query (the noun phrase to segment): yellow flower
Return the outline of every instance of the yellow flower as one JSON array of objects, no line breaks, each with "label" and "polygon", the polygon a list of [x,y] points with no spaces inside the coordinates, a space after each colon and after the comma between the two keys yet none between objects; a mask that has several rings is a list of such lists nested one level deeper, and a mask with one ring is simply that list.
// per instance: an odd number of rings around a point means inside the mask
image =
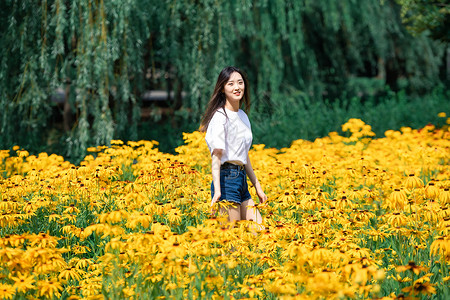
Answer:
[{"label": "yellow flower", "polygon": [[420,280],[416,280],[411,286],[403,288],[402,291],[406,293],[414,293],[414,294],[418,293],[426,295],[429,295],[436,294],[436,287],[435,289],[436,284],[432,284],[428,282],[421,282]]},{"label": "yellow flower", "polygon": [[76,204],[70,204],[69,206],[65,206],[66,209],[63,212],[63,214],[68,214],[79,213],[79,209],[74,205]]},{"label": "yellow flower", "polygon": [[80,284],[80,288],[81,286],[83,296],[87,297],[91,297],[95,295],[97,295],[101,293],[102,285],[102,278],[97,276],[92,276],[91,274],[90,278],[81,281]]},{"label": "yellow flower", "polygon": [[81,279],[81,274],[83,274],[85,272],[81,270],[74,267],[70,267],[68,268],[67,268],[60,273],[58,277],[61,279],[70,280],[70,279],[78,281]]},{"label": "yellow flower", "polygon": [[135,291],[136,287],[136,285],[134,285],[130,287],[126,287],[122,289],[122,291],[124,295],[124,296],[128,298],[136,295]]},{"label": "yellow flower", "polygon": [[76,262],[75,267],[78,269],[84,269],[88,267],[88,266],[93,264],[92,260],[84,258],[82,259],[78,259]]},{"label": "yellow flower", "polygon": [[446,117],[446,113],[444,112],[440,112],[440,114],[439,112],[437,116],[441,118],[445,118]]},{"label": "yellow flower", "polygon": [[399,282],[409,282],[413,280],[411,278],[407,276],[402,278],[399,274],[394,275],[396,276],[392,275],[388,276],[388,279],[393,279]]},{"label": "yellow flower", "polygon": [[407,204],[407,197],[405,191],[399,189],[395,189],[393,193],[391,195],[389,199],[390,200],[388,206],[389,207],[392,209],[403,209]]},{"label": "yellow flower", "polygon": [[441,191],[440,192],[438,198],[439,198],[440,204],[444,206],[444,205],[449,204],[450,204],[450,193],[449,188],[445,188]]},{"label": "yellow flower", "polygon": [[48,216],[49,220],[49,222],[56,221],[57,221],[62,217],[58,214],[52,214]]},{"label": "yellow flower", "polygon": [[34,283],[35,283],[34,275],[29,276],[25,274],[21,274],[20,271],[17,276],[18,277],[11,276],[11,278],[14,282],[13,288],[14,287],[19,292],[25,292],[31,289],[35,289]]},{"label": "yellow flower", "polygon": [[63,289],[61,282],[57,281],[57,279],[52,279],[54,280],[50,280],[38,281],[38,283],[39,295],[48,298],[53,299],[53,297],[55,297],[59,298],[61,295],[60,291],[64,290]]},{"label": "yellow flower", "polygon": [[432,255],[436,255],[440,254],[441,255],[447,259],[450,258],[450,238],[446,237],[437,237],[437,238],[431,245],[430,250],[430,254]]},{"label": "yellow flower", "polygon": [[171,210],[168,214],[168,219],[170,223],[175,224],[180,224],[182,220],[182,217],[180,212]]},{"label": "yellow flower", "polygon": [[171,282],[170,284],[169,282],[166,286],[166,289],[171,290],[178,288],[178,285],[175,283]]},{"label": "yellow flower", "polygon": [[390,235],[386,233],[378,230],[376,230],[373,228],[371,228],[371,229],[367,231],[367,234],[375,241],[379,241],[377,240],[383,241]]},{"label": "yellow flower", "polygon": [[262,289],[260,288],[255,287],[254,283],[250,286],[243,284],[242,285],[241,283],[240,288],[241,286],[240,293],[244,294],[248,294],[250,298],[255,298],[256,296],[261,297],[263,296]]},{"label": "yellow flower", "polygon": [[289,282],[285,282],[287,281],[282,279],[278,279],[271,282],[266,285],[265,286],[265,290],[278,295],[288,294],[286,295],[294,295],[297,293],[297,289],[294,283]]},{"label": "yellow flower", "polygon": [[423,271],[427,271],[428,269],[427,267],[419,266],[414,263],[416,262],[411,261],[406,265],[402,266],[398,266],[396,269],[396,271],[400,273],[405,271],[410,270],[415,274],[417,275],[421,272]]},{"label": "yellow flower", "polygon": [[397,212],[392,213],[384,215],[383,217],[389,225],[392,225],[391,230],[395,228],[395,227],[399,227],[403,226],[407,224],[409,220],[404,214],[397,211]]},{"label": "yellow flower", "polygon": [[434,182],[429,182],[427,186],[425,188],[425,195],[427,198],[435,200],[436,199],[439,197],[440,191],[435,185]]},{"label": "yellow flower", "polygon": [[283,203],[290,204],[295,202],[295,195],[291,192],[284,192],[279,198],[279,200],[283,202]]},{"label": "yellow flower", "polygon": [[408,189],[412,189],[420,187],[423,187],[424,184],[422,180],[413,174],[410,174],[405,182],[405,187]]},{"label": "yellow flower", "polygon": [[15,293],[15,289],[16,290],[13,286],[6,284],[0,283],[0,298],[3,299],[12,299]]}]

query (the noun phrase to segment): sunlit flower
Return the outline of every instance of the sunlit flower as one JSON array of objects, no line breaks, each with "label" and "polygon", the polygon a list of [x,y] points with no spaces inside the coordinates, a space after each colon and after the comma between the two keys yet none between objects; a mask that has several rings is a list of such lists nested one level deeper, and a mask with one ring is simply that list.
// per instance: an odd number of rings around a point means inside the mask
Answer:
[{"label": "sunlit flower", "polygon": [[417,293],[421,294],[428,295],[436,294],[436,287],[435,289],[436,284],[433,284],[429,282],[429,274],[427,277],[427,275],[417,280],[410,286],[403,288],[402,291],[406,293],[412,293],[417,294]]},{"label": "sunlit flower", "polygon": [[450,193],[449,188],[445,188],[441,191],[440,192],[438,197],[441,205],[445,205],[450,204]]},{"label": "sunlit flower", "polygon": [[446,237],[438,237],[431,245],[430,250],[430,254],[432,255],[436,255],[440,254],[447,259],[450,258],[450,238]]},{"label": "sunlit flower", "polygon": [[52,299],[55,297],[59,298],[61,295],[60,291],[64,290],[60,282],[56,279],[56,278],[52,280],[38,281],[38,285],[39,295],[48,298]]},{"label": "sunlit flower", "polygon": [[255,298],[256,296],[260,297],[263,296],[262,289],[260,288],[255,287],[255,285],[250,285],[252,286],[246,285],[241,285],[241,287],[240,292],[243,294],[248,294],[250,298]]},{"label": "sunlit flower", "polygon": [[12,299],[14,295],[16,290],[14,286],[8,285],[9,284],[0,283],[0,297],[3,299]]},{"label": "sunlit flower", "polygon": [[412,189],[420,187],[424,187],[422,186],[424,185],[422,180],[413,174],[410,174],[405,182],[405,187],[408,189]]},{"label": "sunlit flower", "polygon": [[11,276],[11,278],[14,282],[14,283],[13,287],[19,292],[25,292],[31,289],[35,289],[36,288],[34,285],[35,281],[35,277],[34,275],[30,275],[18,273],[18,275],[16,276]]},{"label": "sunlit flower", "polygon": [[399,266],[396,269],[397,272],[404,272],[408,270],[412,271],[413,273],[417,275],[421,272],[423,271],[427,271],[429,269],[426,267],[416,265],[413,261],[410,261],[407,265]]},{"label": "sunlit flower", "polygon": [[392,209],[402,209],[406,206],[408,202],[407,200],[407,196],[405,191],[399,189],[395,189],[392,193],[389,199],[388,203],[388,207]]},{"label": "sunlit flower", "polygon": [[69,280],[69,279],[78,281],[79,280],[81,279],[81,276],[84,272],[81,270],[74,267],[70,267],[64,270],[59,274],[59,278],[62,279]]}]

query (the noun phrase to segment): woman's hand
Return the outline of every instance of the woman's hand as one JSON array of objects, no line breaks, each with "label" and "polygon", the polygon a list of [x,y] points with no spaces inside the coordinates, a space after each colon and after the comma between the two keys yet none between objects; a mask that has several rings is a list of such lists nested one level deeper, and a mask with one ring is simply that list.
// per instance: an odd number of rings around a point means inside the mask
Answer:
[{"label": "woman's hand", "polygon": [[267,201],[267,197],[263,190],[261,189],[257,189],[256,192],[259,199],[260,203],[261,204],[265,203]]},{"label": "woman's hand", "polygon": [[219,200],[221,196],[221,193],[220,192],[216,192],[213,197],[211,201],[210,212],[213,216],[216,213],[217,209],[213,207],[215,206],[215,205]]}]

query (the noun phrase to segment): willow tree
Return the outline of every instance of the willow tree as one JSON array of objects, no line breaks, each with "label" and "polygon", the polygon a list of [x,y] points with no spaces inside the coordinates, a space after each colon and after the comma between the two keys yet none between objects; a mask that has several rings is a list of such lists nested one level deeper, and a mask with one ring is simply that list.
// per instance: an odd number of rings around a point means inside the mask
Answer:
[{"label": "willow tree", "polygon": [[355,92],[354,85],[358,78],[374,78],[395,88],[399,77],[407,78],[410,87],[424,90],[438,82],[438,72],[442,59],[442,48],[424,37],[412,38],[401,24],[399,7],[391,0],[382,5],[379,1],[329,0],[325,4],[314,0],[235,0],[163,0],[66,0],[21,1],[5,0],[0,5],[0,21],[2,25],[0,69],[0,147],[5,148],[16,142],[24,146],[44,142],[49,113],[52,106],[50,97],[57,87],[66,91],[67,106],[75,113],[75,121],[63,140],[69,156],[81,156],[88,145],[108,144],[112,138],[136,139],[142,91],[165,83],[157,75],[159,69],[173,77],[173,85],[187,93],[178,112],[194,122],[198,121],[220,69],[227,65],[237,65],[246,70],[251,81],[256,111],[266,114],[287,112],[298,98],[322,99],[349,96]]},{"label": "willow tree", "polygon": [[2,37],[1,77],[1,120],[2,146],[19,142],[31,144],[19,136],[26,133],[26,138],[43,138],[38,133],[45,128],[51,106],[50,96],[58,88],[64,87],[67,92],[68,102],[76,115],[76,123],[64,142],[69,155],[79,156],[89,144],[106,144],[116,135],[123,135],[129,132],[131,139],[136,137],[136,125],[139,118],[138,91],[144,79],[144,58],[150,33],[151,10],[144,10],[140,7],[152,7],[152,1],[80,1],[45,0],[28,2],[14,1],[2,1],[1,23],[8,25]]},{"label": "willow tree", "polygon": [[415,34],[421,34],[425,32],[430,35],[433,39],[440,40],[444,42],[450,42],[450,3],[446,0],[430,0],[426,1],[420,0],[397,0],[395,1],[401,5],[401,14],[403,21],[406,25],[406,28]]}]

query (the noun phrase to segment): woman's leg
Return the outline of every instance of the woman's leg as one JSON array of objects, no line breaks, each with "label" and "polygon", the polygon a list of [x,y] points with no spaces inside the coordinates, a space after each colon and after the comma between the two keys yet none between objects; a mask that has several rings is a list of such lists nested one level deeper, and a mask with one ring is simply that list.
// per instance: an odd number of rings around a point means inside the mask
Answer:
[{"label": "woman's leg", "polygon": [[[240,211],[242,220],[251,220],[255,222],[260,225],[262,223],[262,219],[261,215],[259,211],[255,206],[254,202],[251,198],[247,200],[242,202]],[[257,226],[261,228],[263,226]]]},{"label": "woman's leg", "polygon": [[241,220],[241,206],[237,204],[230,206],[228,209],[229,220],[230,222],[237,221]]},{"label": "woman's leg", "polygon": [[[238,204],[230,203],[227,207],[221,206],[219,211],[221,215],[225,215],[228,214],[228,225],[226,225],[230,230],[235,224],[234,222],[242,220],[241,219],[241,206]],[[229,249],[232,253],[236,251],[236,247],[232,245],[231,244]]]},{"label": "woman's leg", "polygon": [[230,204],[228,207],[220,206],[219,213],[222,215],[228,214],[228,220],[229,222],[238,221],[242,219],[241,216],[241,205],[237,204]]}]

